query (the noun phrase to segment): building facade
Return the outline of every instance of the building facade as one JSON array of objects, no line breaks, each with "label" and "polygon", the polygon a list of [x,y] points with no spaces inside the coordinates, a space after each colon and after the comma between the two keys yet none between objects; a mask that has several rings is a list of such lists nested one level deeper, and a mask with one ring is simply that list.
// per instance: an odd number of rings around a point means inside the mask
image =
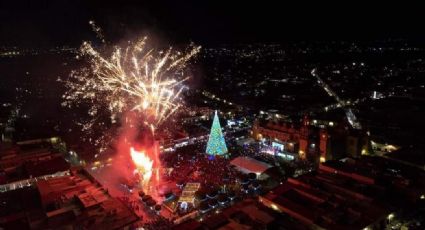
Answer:
[{"label": "building facade", "polygon": [[350,129],[346,123],[340,123],[336,126],[327,126],[317,127],[310,123],[308,117],[304,117],[300,123],[275,120],[257,121],[253,124],[252,137],[258,141],[280,142],[284,147],[285,151],[298,154],[301,159],[319,159],[321,163],[329,160],[338,159],[349,156],[356,157],[363,155],[369,152],[369,140],[368,135],[362,131]]}]

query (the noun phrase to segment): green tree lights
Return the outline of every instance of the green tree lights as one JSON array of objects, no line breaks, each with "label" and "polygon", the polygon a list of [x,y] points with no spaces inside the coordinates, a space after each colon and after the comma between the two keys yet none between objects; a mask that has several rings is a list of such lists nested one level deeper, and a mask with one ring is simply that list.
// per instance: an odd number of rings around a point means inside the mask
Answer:
[{"label": "green tree lights", "polygon": [[227,155],[228,151],[224,138],[222,131],[217,113],[217,111],[215,111],[215,113],[210,133],[207,145],[206,152],[209,155],[213,156],[218,155],[222,156]]}]

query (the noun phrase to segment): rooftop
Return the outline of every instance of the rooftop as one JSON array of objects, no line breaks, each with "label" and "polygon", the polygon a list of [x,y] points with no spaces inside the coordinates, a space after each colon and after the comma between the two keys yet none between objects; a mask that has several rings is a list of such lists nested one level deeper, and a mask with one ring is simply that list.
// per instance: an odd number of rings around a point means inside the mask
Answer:
[{"label": "rooftop", "polygon": [[295,179],[290,178],[287,182],[260,198],[260,201],[267,206],[277,211],[286,213],[306,224],[313,226],[318,226],[327,229],[361,229],[372,224],[377,220],[384,219],[390,212],[390,208],[363,194],[359,191],[353,190],[345,185],[338,177],[339,175],[334,176],[330,173],[324,172],[320,172],[316,175],[305,175]]},{"label": "rooftop", "polygon": [[257,160],[250,157],[244,157],[240,156],[232,160],[230,163],[231,164],[249,173],[255,173],[260,174],[264,172],[268,169],[272,167],[272,166],[264,162],[260,161]]},{"label": "rooftop", "polygon": [[55,173],[57,172],[69,170],[70,166],[70,164],[63,159],[65,158],[59,157],[55,157],[55,158],[48,160],[43,161],[36,163],[31,163],[25,164],[25,169],[28,175],[34,177],[36,177]]},{"label": "rooftop", "polygon": [[[71,229],[81,228],[90,229],[120,229],[137,221],[138,217],[122,203],[118,200],[110,196],[108,192],[95,181],[87,176],[83,171],[73,171],[71,176],[56,177],[45,180],[37,180],[36,189],[29,188],[8,192],[1,195],[8,196],[9,202],[19,203],[20,197],[24,197],[37,201],[30,206],[23,203],[19,213],[23,214],[22,218],[10,216],[15,214],[2,213],[1,220],[2,226],[11,224],[17,221],[23,222],[25,226],[19,229],[34,228],[56,228],[60,226]],[[22,194],[10,200],[8,194]],[[36,191],[34,192],[24,192],[26,191]],[[25,216],[31,216],[27,219]]]},{"label": "rooftop", "polygon": [[238,203],[217,213],[212,214],[204,217],[202,221],[192,220],[176,226],[173,229],[177,230],[182,229],[182,230],[207,229],[234,230],[245,229],[275,229],[279,226],[283,226],[287,229],[296,230],[306,230],[308,229],[297,221],[287,216],[276,213],[260,204],[257,200],[250,199],[246,199]]}]

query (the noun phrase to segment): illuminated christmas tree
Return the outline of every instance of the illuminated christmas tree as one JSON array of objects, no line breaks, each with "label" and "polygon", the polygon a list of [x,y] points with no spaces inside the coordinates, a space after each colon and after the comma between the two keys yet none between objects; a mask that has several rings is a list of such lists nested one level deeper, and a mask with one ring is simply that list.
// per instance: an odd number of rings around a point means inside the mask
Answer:
[{"label": "illuminated christmas tree", "polygon": [[227,155],[228,151],[224,138],[222,131],[217,113],[217,111],[215,111],[215,113],[208,141],[206,151],[207,154],[213,156],[218,155],[222,156]]}]

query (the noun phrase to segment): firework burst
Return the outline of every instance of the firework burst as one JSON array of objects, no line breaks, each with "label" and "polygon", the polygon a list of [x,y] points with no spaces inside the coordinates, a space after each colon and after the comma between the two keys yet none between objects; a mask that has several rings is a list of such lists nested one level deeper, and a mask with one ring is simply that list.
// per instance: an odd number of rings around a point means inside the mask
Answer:
[{"label": "firework burst", "polygon": [[170,48],[165,51],[157,51],[153,49],[149,49],[147,43],[148,39],[144,37],[134,42],[130,42],[124,47],[115,47],[110,55],[105,55],[98,51],[88,42],[84,42],[80,48],[80,53],[76,58],[86,58],[90,64],[90,66],[71,73],[69,80],[65,82],[68,91],[63,95],[64,101],[63,105],[70,107],[74,106],[81,107],[88,106],[88,115],[92,118],[88,121],[80,123],[84,132],[91,130],[96,123],[104,126],[104,122],[100,122],[101,117],[108,115],[111,123],[115,123],[123,113],[133,111],[139,114],[145,124],[153,130],[182,106],[181,94],[185,88],[184,83],[188,78],[183,71],[188,61],[199,52],[200,46],[190,45],[185,52],[178,52]]}]

